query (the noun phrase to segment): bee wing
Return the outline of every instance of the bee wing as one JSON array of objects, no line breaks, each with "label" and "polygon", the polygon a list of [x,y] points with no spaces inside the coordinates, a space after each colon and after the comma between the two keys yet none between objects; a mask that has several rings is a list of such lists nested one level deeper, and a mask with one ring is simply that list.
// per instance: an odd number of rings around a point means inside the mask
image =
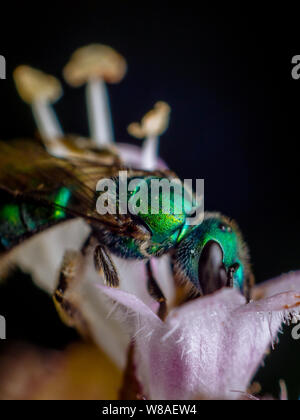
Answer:
[{"label": "bee wing", "polygon": [[[11,240],[4,250],[9,251],[14,247],[35,234],[69,218],[76,217],[82,217],[90,224],[101,229],[107,229],[120,235],[128,236],[145,241],[149,238],[149,234],[130,213],[116,215],[108,213],[101,215],[96,211],[96,203],[97,199],[96,188],[98,181],[105,178],[117,178],[120,170],[128,170],[128,176],[142,177],[150,175],[164,177],[171,177],[176,176],[169,171],[148,171],[129,169],[122,165],[114,152],[110,155],[107,150],[103,152],[97,150],[86,158],[84,154],[69,158],[57,158],[49,154],[39,142],[34,140],[16,140],[8,142],[0,142],[0,198],[2,194],[0,205],[0,238],[9,231]],[[4,224],[1,225],[1,209],[9,202],[15,212],[19,213],[20,222],[18,226],[12,228],[10,221],[4,219]],[[27,226],[31,224],[26,220],[29,205],[30,206],[29,222],[35,225],[32,229]],[[35,219],[40,222],[35,224]],[[0,249],[0,255],[4,249]],[[54,217],[57,213],[59,217]]]},{"label": "bee wing", "polygon": [[[20,224],[15,223],[15,228],[8,218],[0,227],[0,238],[9,234],[13,238],[6,247],[6,251],[35,234],[62,221],[72,217],[82,217],[89,223],[115,232],[121,235],[131,236],[137,239],[145,239],[145,230],[140,228],[130,214],[120,215],[113,215],[108,213],[103,215],[98,214],[96,210],[96,186],[99,180],[106,178],[116,178],[120,169],[125,169],[119,164],[112,165],[105,163],[101,158],[101,153],[97,152],[94,159],[85,159],[78,157],[70,159],[56,158],[48,154],[41,144],[36,141],[26,140],[18,140],[7,142],[0,142],[0,197],[0,223],[4,217],[1,211],[7,202],[19,214]],[[30,216],[32,221],[41,218],[42,209],[52,210],[52,215],[48,217],[49,210],[46,214],[45,221],[32,229],[28,228],[28,222],[24,221],[28,213],[27,208],[30,204],[37,210],[31,210]],[[130,170],[131,174],[143,174],[143,172]],[[107,163],[107,152],[105,152],[105,160]],[[58,212],[59,217],[53,217]],[[61,217],[63,211],[66,217]],[[63,199],[67,195],[67,200]]]}]

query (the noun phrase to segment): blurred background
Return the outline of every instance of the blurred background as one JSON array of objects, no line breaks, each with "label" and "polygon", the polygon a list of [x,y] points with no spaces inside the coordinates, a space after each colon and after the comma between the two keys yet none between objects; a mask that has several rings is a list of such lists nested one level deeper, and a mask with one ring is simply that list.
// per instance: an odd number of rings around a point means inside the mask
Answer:
[{"label": "blurred background", "polygon": [[[177,8],[164,3],[135,7],[133,2],[109,2],[85,0],[82,4],[72,2],[40,3],[35,10],[15,3],[14,10],[1,11],[0,52],[7,60],[7,81],[0,81],[1,139],[33,136],[35,128],[30,109],[19,98],[12,80],[12,71],[18,64],[28,64],[61,78],[61,71],[73,51],[80,46],[95,42],[109,44],[126,57],[128,64],[128,74],[122,82],[109,88],[116,137],[119,142],[140,143],[127,135],[126,128],[130,122],[138,120],[159,100],[167,101],[172,107],[170,127],[160,140],[160,155],[181,178],[205,178],[205,210],[217,210],[235,219],[239,223],[250,249],[254,273],[258,283],[287,271],[300,268],[299,246],[300,226],[298,191],[299,173],[299,120],[300,82],[291,78],[291,58],[300,52],[300,46],[297,42],[298,24],[294,19],[295,11],[284,12],[273,8],[266,13],[258,9],[245,11],[195,8],[188,5]],[[0,341],[0,348],[3,352],[13,342],[31,342],[54,350],[61,349],[78,339],[76,332],[62,325],[49,297],[33,285],[29,276],[18,272],[11,276],[10,281],[0,285],[0,313],[7,318],[7,341]],[[286,333],[257,376],[264,392],[278,397],[280,379],[285,379],[291,400],[300,396],[300,341],[293,341],[287,327]],[[73,89],[64,84],[64,97],[56,104],[56,110],[66,132],[88,135],[87,122],[83,88]]]}]

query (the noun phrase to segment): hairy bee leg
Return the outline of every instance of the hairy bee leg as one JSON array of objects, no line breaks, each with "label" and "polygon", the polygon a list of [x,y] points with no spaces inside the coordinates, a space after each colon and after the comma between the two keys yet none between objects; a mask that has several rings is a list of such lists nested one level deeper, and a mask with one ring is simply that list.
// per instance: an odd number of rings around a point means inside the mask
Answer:
[{"label": "hairy bee leg", "polygon": [[234,283],[233,279],[235,271],[238,269],[240,265],[237,263],[236,263],[229,267],[228,272],[228,280],[227,287],[231,287],[232,288],[234,287]]},{"label": "hairy bee leg", "polygon": [[115,266],[106,248],[101,245],[97,245],[94,251],[94,261],[95,267],[97,271],[103,271],[105,279],[107,285],[111,287],[118,287],[120,282],[118,274]]},{"label": "hairy bee leg", "polygon": [[150,261],[147,261],[146,264],[147,284],[147,288],[149,293],[151,297],[155,299],[159,304],[158,316],[163,320],[165,319],[167,312],[167,308],[166,299],[155,278],[153,274],[153,273]]},{"label": "hairy bee leg", "polygon": [[53,299],[57,310],[61,318],[65,324],[71,327],[76,327],[79,332],[86,338],[90,337],[87,324],[82,315],[79,309],[79,305],[77,303],[77,294],[75,290],[79,280],[78,275],[82,268],[83,262],[83,254],[79,251],[66,251],[62,264],[57,287],[53,295]]},{"label": "hairy bee leg", "polygon": [[255,283],[255,279],[252,273],[250,273],[250,275],[246,278],[245,282],[244,291],[244,295],[247,301],[247,303],[249,303],[251,299],[251,295],[252,289]]},{"label": "hairy bee leg", "polygon": [[[254,278],[252,274],[251,274],[247,277],[246,277],[243,289],[243,293],[246,299],[247,303],[249,303],[251,299],[251,290],[254,283]],[[228,274],[228,287],[233,287],[233,278],[235,271],[239,268],[239,264],[237,263],[236,263],[229,267]]]}]

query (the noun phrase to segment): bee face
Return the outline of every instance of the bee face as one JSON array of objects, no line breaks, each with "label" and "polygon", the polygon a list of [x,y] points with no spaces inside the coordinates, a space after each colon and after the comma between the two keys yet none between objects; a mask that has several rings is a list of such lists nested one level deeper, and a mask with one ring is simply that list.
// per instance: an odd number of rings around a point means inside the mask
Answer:
[{"label": "bee face", "polygon": [[202,224],[194,228],[180,243],[175,250],[174,259],[174,270],[177,281],[190,283],[195,290],[202,295],[210,294],[223,287],[235,287],[248,296],[248,284],[251,280],[252,276],[248,260],[248,251],[236,224],[220,214],[212,213],[207,213]]}]

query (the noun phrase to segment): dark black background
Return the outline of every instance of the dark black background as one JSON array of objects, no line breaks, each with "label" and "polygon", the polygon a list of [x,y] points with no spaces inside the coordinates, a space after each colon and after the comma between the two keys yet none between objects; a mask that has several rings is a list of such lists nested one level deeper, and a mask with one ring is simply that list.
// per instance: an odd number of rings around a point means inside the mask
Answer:
[{"label": "dark black background", "polygon": [[[35,129],[30,110],[18,97],[11,76],[12,70],[19,64],[29,64],[61,78],[61,70],[76,47],[93,42],[109,44],[122,53],[128,60],[129,73],[121,84],[109,87],[117,140],[138,143],[126,134],[126,125],[139,118],[160,98],[171,104],[172,112],[170,128],[161,140],[161,155],[182,178],[205,178],[205,206],[207,210],[218,210],[237,220],[250,247],[254,272],[258,283],[286,271],[300,268],[299,236],[300,232],[298,172],[299,151],[300,80],[292,80],[291,73],[293,56],[300,53],[300,25],[297,21],[297,11],[293,6],[264,10],[257,5],[247,9],[213,7],[209,9],[186,2],[179,7],[167,2],[149,2],[138,6],[133,2],[109,2],[84,0],[85,2],[37,3],[35,9],[26,2],[22,7],[14,1],[9,11],[1,8],[0,52],[7,60],[7,81],[0,80],[1,138],[6,139],[23,136],[32,136]],[[39,291],[28,289],[29,279],[18,283],[14,278],[12,285],[2,290],[0,298],[0,312],[13,315],[19,307],[19,313],[28,310],[33,323],[30,327],[20,327],[16,320],[11,331],[11,338],[29,338],[41,344],[56,347],[73,338],[74,334],[59,325],[49,299]],[[286,379],[291,398],[297,398],[300,392],[300,346],[287,334],[259,377],[266,391],[278,393],[278,378]],[[55,107],[66,132],[88,134],[83,89],[72,89],[64,85],[65,95]],[[48,308],[48,312],[41,315],[41,306]],[[35,333],[35,321],[39,326],[39,334]]]}]

